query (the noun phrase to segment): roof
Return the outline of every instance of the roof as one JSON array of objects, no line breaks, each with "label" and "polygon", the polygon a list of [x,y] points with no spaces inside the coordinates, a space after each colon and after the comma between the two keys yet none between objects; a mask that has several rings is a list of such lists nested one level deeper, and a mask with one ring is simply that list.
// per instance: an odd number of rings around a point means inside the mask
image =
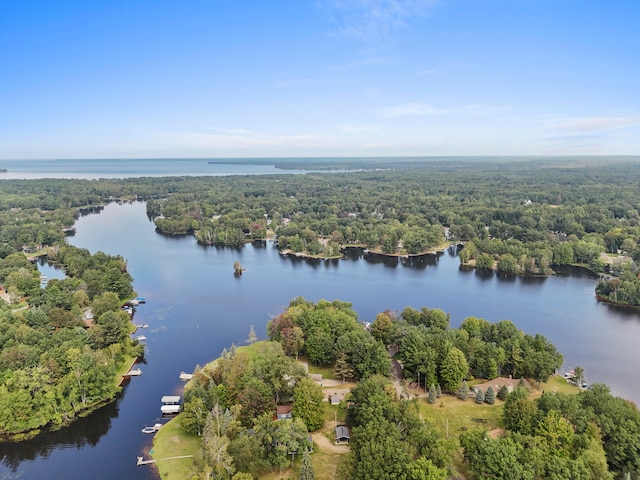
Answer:
[{"label": "roof", "polygon": [[178,413],[180,410],[180,405],[162,405],[161,408],[161,412],[164,413]]},{"label": "roof", "polygon": [[350,438],[349,430],[347,426],[343,425],[337,425],[335,429],[335,437],[339,439],[340,438]]},{"label": "roof", "polygon": [[292,405],[278,405],[276,408],[276,412],[278,415],[282,415],[291,413],[292,411]]},{"label": "roof", "polygon": [[180,396],[164,396],[161,398],[161,402],[167,404],[172,404],[179,403],[181,398]]}]

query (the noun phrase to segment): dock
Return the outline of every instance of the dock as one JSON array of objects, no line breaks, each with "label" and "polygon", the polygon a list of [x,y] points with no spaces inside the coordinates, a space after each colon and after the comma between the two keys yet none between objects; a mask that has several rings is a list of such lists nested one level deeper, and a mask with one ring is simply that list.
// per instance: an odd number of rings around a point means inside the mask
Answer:
[{"label": "dock", "polygon": [[159,459],[156,459],[144,460],[144,457],[140,456],[137,456],[137,466],[140,466],[152,464],[162,460],[162,461],[167,460],[178,459],[193,458],[193,455],[182,455],[184,456],[179,456],[167,457]]},{"label": "dock", "polygon": [[162,406],[161,407],[161,413],[164,415],[174,415],[179,413],[181,408],[180,402],[181,398],[180,396],[172,396],[163,396],[161,399]]}]

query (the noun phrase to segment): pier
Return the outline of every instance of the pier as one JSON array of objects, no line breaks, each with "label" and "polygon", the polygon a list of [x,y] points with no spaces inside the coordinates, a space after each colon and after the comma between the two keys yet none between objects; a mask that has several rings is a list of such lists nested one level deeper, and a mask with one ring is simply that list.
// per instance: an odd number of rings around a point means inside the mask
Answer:
[{"label": "pier", "polygon": [[137,466],[141,466],[146,465],[157,463],[157,462],[167,460],[178,459],[193,458],[193,455],[182,455],[184,456],[179,456],[167,457],[159,459],[156,459],[144,460],[144,457],[141,456],[137,456]]}]

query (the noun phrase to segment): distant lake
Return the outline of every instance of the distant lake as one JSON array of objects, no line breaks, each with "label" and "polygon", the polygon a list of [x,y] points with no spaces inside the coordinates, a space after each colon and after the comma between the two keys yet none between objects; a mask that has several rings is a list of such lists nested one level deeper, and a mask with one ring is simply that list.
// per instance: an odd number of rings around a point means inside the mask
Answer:
[{"label": "distant lake", "polygon": [[[505,277],[461,270],[454,251],[407,260],[370,256],[355,252],[344,260],[307,260],[281,256],[271,243],[234,248],[202,247],[191,237],[170,237],[157,234],[143,203],[119,205],[109,204],[102,213],[81,217],[76,224],[77,233],[69,242],[90,250],[123,255],[134,278],[134,289],[148,301],[136,310],[134,323],[150,325],[148,329],[139,331],[148,337],[142,376],[132,378],[117,402],[60,432],[43,435],[30,442],[0,446],[0,479],[15,478],[80,479],[154,479],[152,467],[136,467],[136,455],[147,455],[152,439],[139,431],[145,426],[154,424],[160,415],[160,398],[164,395],[182,395],[181,370],[188,371],[217,357],[230,343],[242,344],[252,324],[260,337],[264,339],[267,320],[284,310],[292,298],[302,296],[315,302],[321,299],[351,301],[361,321],[372,321],[376,314],[387,309],[401,311],[405,306],[439,308],[451,313],[453,327],[458,327],[466,316],[482,317],[492,322],[508,318],[527,334],[541,333],[550,339],[565,356],[565,368],[584,367],[588,382],[606,382],[615,394],[640,402],[640,390],[636,369],[640,361],[640,312],[618,309],[597,302],[593,294],[596,280],[578,271],[569,271],[555,277]],[[247,271],[239,279],[233,275],[233,263],[239,260]]]},{"label": "distant lake", "polygon": [[276,168],[275,165],[262,162],[257,164],[222,163],[207,159],[88,159],[86,160],[0,160],[0,168],[4,168],[8,171],[0,174],[0,179],[30,179],[53,178],[93,179],[108,178],[155,177],[172,176],[204,176],[253,175],[287,173],[306,173],[306,170],[285,170]]}]

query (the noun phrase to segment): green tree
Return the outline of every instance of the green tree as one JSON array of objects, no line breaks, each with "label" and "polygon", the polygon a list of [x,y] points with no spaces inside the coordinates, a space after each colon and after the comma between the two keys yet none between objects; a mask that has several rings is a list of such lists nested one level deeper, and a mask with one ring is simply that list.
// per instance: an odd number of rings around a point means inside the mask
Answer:
[{"label": "green tree", "polygon": [[536,405],[532,401],[528,399],[528,393],[524,387],[516,387],[508,396],[504,404],[503,417],[503,423],[508,430],[524,434],[530,434],[533,422],[536,415],[537,409]]},{"label": "green tree", "polygon": [[489,270],[493,269],[494,264],[494,260],[492,256],[486,253],[482,253],[477,257],[476,262],[476,268],[479,269]]},{"label": "green tree", "polygon": [[308,452],[303,453],[303,458],[299,476],[300,480],[315,480],[315,472],[311,463],[311,458]]},{"label": "green tree", "polygon": [[344,352],[341,352],[338,356],[335,363],[333,371],[337,377],[342,379],[342,381],[350,380],[354,378],[354,372],[349,363],[348,355]]},{"label": "green tree", "polygon": [[293,395],[293,404],[292,413],[294,417],[302,419],[309,431],[316,431],[324,425],[324,410],[325,408],[324,395],[321,387],[309,378],[303,378],[296,383]]},{"label": "green tree", "polygon": [[437,395],[435,387],[432,383],[429,388],[427,401],[429,402],[427,403],[433,404],[435,403],[437,399]]},{"label": "green tree", "polygon": [[486,393],[484,401],[488,404],[492,405],[495,403],[496,395],[496,394],[492,386],[489,386]]},{"label": "green tree", "polygon": [[480,404],[484,403],[485,399],[485,397],[484,393],[481,388],[476,388],[475,393],[475,403]]},{"label": "green tree", "polygon": [[444,389],[450,392],[455,392],[459,387],[463,380],[467,377],[469,368],[465,355],[461,350],[455,347],[451,347],[446,353],[440,366],[440,376]]},{"label": "green tree", "polygon": [[253,343],[255,343],[258,339],[258,338],[253,326],[254,325],[250,325],[249,335],[248,336],[247,341],[250,345],[252,349]]},{"label": "green tree", "polygon": [[462,400],[467,400],[469,395],[469,390],[466,381],[463,381],[462,384],[458,390],[456,394],[457,397]]},{"label": "green tree", "polygon": [[505,385],[503,385],[498,392],[497,397],[498,398],[503,401],[505,401],[509,393],[508,387]]}]

